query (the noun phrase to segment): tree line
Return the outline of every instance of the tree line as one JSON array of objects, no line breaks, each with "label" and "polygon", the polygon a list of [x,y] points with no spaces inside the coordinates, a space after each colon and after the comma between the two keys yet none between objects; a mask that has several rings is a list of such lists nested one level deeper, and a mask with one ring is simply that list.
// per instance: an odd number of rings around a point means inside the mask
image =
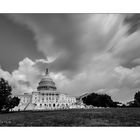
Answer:
[{"label": "tree line", "polygon": [[87,105],[90,105],[98,107],[140,107],[140,91],[136,92],[134,96],[134,100],[126,103],[127,104],[120,103],[122,102],[117,102],[112,100],[111,96],[110,96],[106,94],[102,94],[94,93],[94,92],[90,94],[89,94],[86,96],[82,98],[83,103]]},{"label": "tree line", "polygon": [[94,92],[82,98],[83,103],[87,105],[90,105],[98,107],[117,107],[119,103],[120,102],[115,102],[110,98],[112,97],[106,94],[102,94],[94,93]]}]

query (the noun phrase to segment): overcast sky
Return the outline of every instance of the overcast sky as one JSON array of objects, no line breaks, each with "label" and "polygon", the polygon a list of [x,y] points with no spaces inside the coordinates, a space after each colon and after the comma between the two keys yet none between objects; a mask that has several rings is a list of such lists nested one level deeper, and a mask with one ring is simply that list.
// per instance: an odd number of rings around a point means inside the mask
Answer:
[{"label": "overcast sky", "polygon": [[62,14],[0,14],[0,77],[3,77],[10,82],[13,87],[13,94],[22,94],[25,92],[30,92],[36,89],[37,84],[41,77],[46,67],[49,67],[50,74],[56,83],[59,90],[71,95],[77,96],[89,92],[101,92],[109,94],[114,100],[126,102],[133,99],[135,92],[140,89],[140,18],[140,14]]}]

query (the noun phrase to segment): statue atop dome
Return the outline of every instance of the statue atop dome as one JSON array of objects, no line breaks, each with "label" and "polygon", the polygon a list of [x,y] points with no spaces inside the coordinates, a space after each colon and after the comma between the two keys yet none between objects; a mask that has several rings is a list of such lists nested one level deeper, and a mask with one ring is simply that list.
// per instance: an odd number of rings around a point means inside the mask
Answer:
[{"label": "statue atop dome", "polygon": [[49,72],[47,67],[46,70],[45,75],[48,75]]}]

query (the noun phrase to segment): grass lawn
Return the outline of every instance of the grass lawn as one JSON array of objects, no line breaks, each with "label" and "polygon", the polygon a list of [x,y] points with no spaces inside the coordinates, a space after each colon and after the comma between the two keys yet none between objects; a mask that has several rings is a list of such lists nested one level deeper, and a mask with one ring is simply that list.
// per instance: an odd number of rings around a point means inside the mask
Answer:
[{"label": "grass lawn", "polygon": [[104,109],[99,108],[101,109],[90,109],[86,110],[82,109],[64,110],[47,111],[31,112],[13,112],[2,114],[0,114],[0,126],[140,126],[140,108],[108,108]]}]

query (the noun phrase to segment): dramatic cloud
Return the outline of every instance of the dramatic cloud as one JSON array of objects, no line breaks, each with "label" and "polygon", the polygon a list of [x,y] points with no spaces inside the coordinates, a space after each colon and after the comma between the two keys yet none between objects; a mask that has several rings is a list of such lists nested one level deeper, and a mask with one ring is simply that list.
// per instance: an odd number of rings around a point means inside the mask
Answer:
[{"label": "dramatic cloud", "polygon": [[7,17],[6,14],[0,14],[0,64],[3,69],[8,71],[11,72],[15,69],[17,68],[18,63],[26,57],[28,57],[32,59],[33,60],[42,58],[45,59],[45,57],[43,57],[43,53],[37,51],[36,45],[36,41],[34,39],[34,34],[32,31],[20,24],[15,23],[15,22]]},{"label": "dramatic cloud", "polygon": [[38,49],[44,53],[46,57],[50,58],[50,57],[55,59],[51,65],[52,70],[56,72],[63,72],[66,76],[71,77],[80,72],[86,65],[86,64],[90,63],[91,59],[98,54],[106,50],[110,41],[111,41],[118,29],[122,20],[121,16],[116,14],[117,15],[101,14],[67,14],[69,15],[62,14],[50,15],[52,14],[44,15],[19,15],[15,15],[15,14],[11,16],[16,20],[16,21],[26,25],[30,29],[35,33],[35,38],[37,42]]},{"label": "dramatic cloud", "polygon": [[25,59],[19,62],[19,65],[17,70],[14,70],[11,74],[8,72],[6,72],[1,69],[0,70],[0,77],[2,77],[9,81],[9,82],[13,88],[13,93],[16,94],[22,94],[26,92],[31,92],[36,89],[38,82],[40,79],[43,73],[42,70],[45,69],[46,66],[48,62],[44,60],[37,60],[34,62],[28,58],[25,58]]},{"label": "dramatic cloud", "polygon": [[19,68],[15,70],[10,74],[7,72],[1,70],[1,75],[10,79],[10,78],[17,82],[15,87],[21,89],[31,90],[35,88],[39,79],[41,75],[48,63],[49,63],[50,74],[55,81],[59,89],[63,91],[76,96],[86,92],[98,91],[99,92],[106,92],[111,95],[115,100],[119,100],[124,101],[132,99],[135,92],[139,89],[140,83],[140,45],[139,16],[130,14],[14,14],[7,16],[14,22],[21,25],[31,31],[34,35],[34,39],[36,42],[36,49],[41,52],[48,61],[42,59],[34,61],[27,58],[19,63]]}]

